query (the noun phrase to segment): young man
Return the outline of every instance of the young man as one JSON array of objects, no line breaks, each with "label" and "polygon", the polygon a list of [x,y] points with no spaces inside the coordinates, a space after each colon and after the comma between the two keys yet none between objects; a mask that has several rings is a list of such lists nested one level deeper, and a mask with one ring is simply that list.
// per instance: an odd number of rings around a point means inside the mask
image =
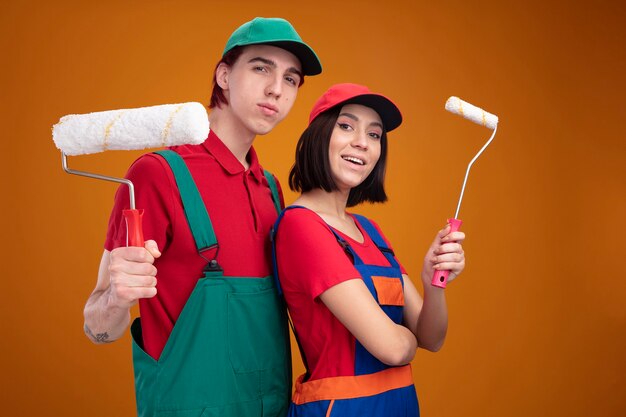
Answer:
[{"label": "young man", "polygon": [[85,332],[94,343],[106,343],[120,338],[130,323],[130,307],[139,302],[141,320],[136,319],[131,327],[138,415],[145,416],[163,412],[169,415],[201,416],[204,412],[222,416],[280,416],[286,413],[291,389],[290,350],[284,310],[277,297],[271,272],[269,232],[283,201],[273,176],[262,171],[252,144],[256,136],[268,133],[289,113],[305,76],[320,74],[321,65],[314,51],[305,44],[288,21],[276,18],[256,18],[234,31],[227,43],[221,60],[215,68],[209,118],[211,131],[204,144],[173,147],[164,153],[143,155],[130,168],[127,175],[137,189],[137,206],[145,209],[143,221],[145,248],[126,247],[125,223],[121,214],[128,201],[128,187],[119,187],[112,213],[96,286],[85,307]]}]

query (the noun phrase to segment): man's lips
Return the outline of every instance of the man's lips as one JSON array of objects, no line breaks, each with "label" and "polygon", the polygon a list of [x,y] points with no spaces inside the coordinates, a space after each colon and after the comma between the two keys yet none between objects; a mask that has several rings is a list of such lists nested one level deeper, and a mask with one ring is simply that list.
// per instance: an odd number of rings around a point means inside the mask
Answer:
[{"label": "man's lips", "polygon": [[263,114],[268,115],[274,115],[278,113],[278,108],[275,106],[271,104],[267,103],[260,103],[258,105],[263,113]]}]

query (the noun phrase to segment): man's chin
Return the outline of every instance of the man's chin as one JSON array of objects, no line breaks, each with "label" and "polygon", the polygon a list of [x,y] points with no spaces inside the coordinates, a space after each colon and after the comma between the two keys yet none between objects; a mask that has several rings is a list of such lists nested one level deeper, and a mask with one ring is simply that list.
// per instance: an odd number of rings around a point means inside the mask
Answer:
[{"label": "man's chin", "polygon": [[277,123],[266,124],[262,124],[257,126],[255,130],[256,135],[257,135],[261,136],[269,133],[277,126],[279,122],[275,122]]}]

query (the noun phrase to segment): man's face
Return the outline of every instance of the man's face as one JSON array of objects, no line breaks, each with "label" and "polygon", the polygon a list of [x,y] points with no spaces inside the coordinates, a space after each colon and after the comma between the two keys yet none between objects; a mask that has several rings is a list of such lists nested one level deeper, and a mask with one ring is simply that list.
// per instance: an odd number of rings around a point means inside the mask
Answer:
[{"label": "man's face", "polygon": [[284,49],[267,45],[251,45],[246,47],[241,55],[232,67],[222,65],[218,66],[217,81],[222,88],[229,103],[229,109],[234,118],[240,122],[245,128],[256,135],[262,135],[268,133],[281,121],[287,116],[295,101],[302,76],[301,64],[297,57]]}]

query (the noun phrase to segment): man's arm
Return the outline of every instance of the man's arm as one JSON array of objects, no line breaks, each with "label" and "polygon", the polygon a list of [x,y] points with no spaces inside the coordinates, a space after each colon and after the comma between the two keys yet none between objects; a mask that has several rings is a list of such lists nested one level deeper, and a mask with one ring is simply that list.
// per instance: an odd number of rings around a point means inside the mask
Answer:
[{"label": "man's arm", "polygon": [[84,310],[84,329],[85,333],[91,341],[97,344],[109,343],[121,337],[128,326],[130,321],[130,308],[141,298],[150,298],[156,295],[156,269],[153,264],[155,259],[159,257],[160,253],[154,241],[146,241],[145,248],[135,247],[123,247],[117,248],[112,251],[105,250],[102,256],[96,286],[86,303]]}]

